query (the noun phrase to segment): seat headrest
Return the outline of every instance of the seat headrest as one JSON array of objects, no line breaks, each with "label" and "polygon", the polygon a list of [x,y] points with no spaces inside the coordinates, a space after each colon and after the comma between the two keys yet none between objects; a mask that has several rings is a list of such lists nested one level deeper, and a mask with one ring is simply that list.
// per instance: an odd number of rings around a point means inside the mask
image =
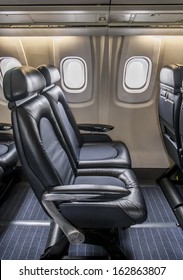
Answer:
[{"label": "seat headrest", "polygon": [[165,66],[161,69],[160,74],[160,83],[163,85],[161,86],[170,87],[174,89],[175,89],[175,92],[178,88],[178,90],[182,87],[183,75],[183,65],[171,64],[166,66]]},{"label": "seat headrest", "polygon": [[44,77],[46,81],[46,85],[47,87],[54,84],[60,80],[60,74],[57,68],[53,65],[47,64],[49,65],[44,64],[46,65],[42,65],[37,68],[42,74]]},{"label": "seat headrest", "polygon": [[42,74],[36,69],[32,67],[26,66],[21,66],[10,69],[6,72],[3,80],[3,84],[4,94],[6,98],[9,102],[14,102],[28,97],[44,89],[46,85],[46,82]]}]

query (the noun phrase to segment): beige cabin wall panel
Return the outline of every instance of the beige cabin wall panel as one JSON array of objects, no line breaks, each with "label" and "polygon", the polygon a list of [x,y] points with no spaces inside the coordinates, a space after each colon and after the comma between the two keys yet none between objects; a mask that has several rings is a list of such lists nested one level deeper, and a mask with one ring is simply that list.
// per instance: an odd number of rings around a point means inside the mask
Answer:
[{"label": "beige cabin wall panel", "polygon": [[[98,123],[99,119],[99,105],[98,84],[100,80],[100,75],[99,71],[100,65],[100,58],[98,62],[97,52],[100,47],[100,37],[95,40],[88,36],[65,36],[61,37],[54,37],[54,48],[55,52],[54,55],[55,65],[60,69],[60,62],[63,58],[72,56],[81,57],[85,61],[87,65],[88,77],[88,82],[86,90],[82,93],[78,95],[78,99],[74,102],[70,102],[70,106],[76,119],[78,123],[84,122],[87,123],[89,122]],[[88,94],[89,92],[90,99],[86,102],[82,101],[85,99],[85,94]],[[69,102],[72,98],[71,94],[65,93]]]},{"label": "beige cabin wall panel", "polygon": [[6,123],[11,123],[11,114],[10,110],[9,110],[7,105],[3,103],[2,105],[0,102],[0,122],[3,123],[3,122]]},{"label": "beige cabin wall panel", "polygon": [[170,163],[163,144],[161,134],[159,130],[159,126],[157,118],[157,113],[153,103],[150,102],[146,107],[129,108],[113,104],[110,108],[109,117],[109,123],[115,124],[115,130],[111,133],[112,139],[119,139],[126,143],[129,149],[131,155],[132,161],[132,166],[135,168],[164,168],[168,167]]},{"label": "beige cabin wall panel", "polygon": [[[53,59],[54,55],[53,44],[53,38],[51,37],[40,37],[42,38],[36,37],[0,37],[0,57],[4,57],[9,56],[17,58],[22,64],[23,65],[27,65],[35,67],[39,66],[41,64],[50,63],[54,63]],[[6,103],[4,102],[0,102],[0,116],[1,122],[10,122],[11,120],[11,113]],[[0,88],[1,92],[2,91],[4,89]]]},{"label": "beige cabin wall panel", "polygon": [[[101,65],[103,65],[104,57],[103,52],[103,48],[105,48],[104,37],[96,37],[92,38],[88,36],[70,36],[48,37],[40,37],[34,36],[28,37],[0,37],[0,56],[12,56],[17,58],[24,65],[36,67],[42,64],[46,64],[48,63],[56,65],[60,69],[60,60],[66,56],[80,56],[86,61],[89,71],[88,76],[89,82],[89,88],[86,89],[91,91],[91,99],[87,102],[81,102],[73,104],[69,103],[78,122],[87,122],[100,123],[100,103],[102,102],[100,94],[99,95],[100,89],[99,83],[102,74]],[[1,112],[1,120],[6,121],[10,121],[10,112],[6,104],[0,104]]]},{"label": "beige cabin wall panel", "polygon": [[20,37],[0,37],[0,57],[4,56],[8,56],[17,58],[22,64],[26,64],[26,59],[24,53],[24,51],[22,47]]},{"label": "beige cabin wall panel", "polygon": [[[0,37],[0,57],[14,57],[20,61],[21,63],[26,65],[26,60],[23,49],[22,48],[21,42],[19,37]],[[11,122],[11,116],[10,109],[9,111],[7,104],[3,101],[2,103],[0,100],[0,121],[3,122]],[[3,91],[2,87],[0,85],[0,91],[4,92]]]},{"label": "beige cabin wall panel", "polygon": [[[159,123],[158,112],[159,82],[159,73],[162,66],[171,63],[183,63],[183,53],[182,49],[183,43],[183,36],[178,36],[156,37],[149,36],[149,40],[161,40],[161,47],[160,52],[151,99],[147,102],[136,104],[131,104],[120,102],[117,98],[117,84],[121,53],[124,45],[125,37],[117,36],[60,36],[58,37],[0,37],[0,56],[12,56],[17,58],[21,63],[36,67],[41,64],[48,63],[53,63],[59,68],[61,59],[66,56],[79,56],[83,58],[89,66],[89,88],[92,92],[92,97],[88,102],[70,103],[72,109],[78,123],[82,122],[89,123],[104,123],[113,125],[116,128],[108,134],[115,140],[120,140],[126,143],[129,149],[132,159],[132,166],[135,168],[165,168],[169,166],[170,162],[163,144]],[[128,40],[132,40],[126,53],[127,59],[131,56],[138,55],[147,55],[144,45],[139,43],[139,35],[138,38],[138,44],[135,44],[135,36],[129,36]],[[0,114],[1,122],[10,122],[10,112],[6,104],[0,104]],[[148,35],[145,39],[148,40]]]},{"label": "beige cabin wall panel", "polygon": [[162,55],[160,61],[160,67],[162,67],[165,65],[173,63],[183,64],[183,36],[166,36],[162,37]]},{"label": "beige cabin wall panel", "polygon": [[[151,99],[147,102],[136,104],[130,104],[126,102],[124,103],[118,100],[117,95],[117,83],[123,81],[118,79],[118,68],[115,63],[111,64],[112,69],[111,72],[111,82],[110,89],[111,93],[110,97],[109,118],[109,123],[114,125],[116,129],[111,132],[112,139],[118,139],[126,143],[130,152],[132,160],[132,166],[135,168],[165,168],[169,166],[170,162],[168,157],[162,140],[159,123],[158,112],[159,80],[159,66],[157,71],[151,72],[156,76],[150,78],[154,79],[153,90],[151,85],[152,92]],[[152,37],[142,38],[142,44],[140,44],[141,37],[129,36],[128,38],[128,49],[126,53],[126,60],[123,56],[124,63],[131,56],[141,55],[148,56],[148,52],[145,48],[144,40],[152,40]],[[118,51],[114,52],[116,57],[112,56],[111,57],[115,62],[119,61],[121,53],[123,50],[123,43],[126,38],[124,38]],[[158,38],[154,38],[155,41]]]},{"label": "beige cabin wall panel", "polygon": [[33,67],[37,67],[42,64],[48,64],[46,63],[54,64],[54,58],[53,60],[54,55],[53,44],[53,38],[51,37],[21,37],[21,42],[28,65]]}]

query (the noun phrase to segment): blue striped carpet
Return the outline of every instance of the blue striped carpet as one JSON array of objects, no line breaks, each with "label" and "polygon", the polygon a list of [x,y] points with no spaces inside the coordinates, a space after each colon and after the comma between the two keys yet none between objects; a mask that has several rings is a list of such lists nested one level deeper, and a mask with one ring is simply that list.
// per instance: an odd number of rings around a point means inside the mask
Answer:
[{"label": "blue striped carpet", "polygon": [[50,227],[46,226],[14,225],[7,225],[9,226],[4,226],[0,228],[0,256],[1,260],[27,260],[40,259],[40,255],[44,252],[45,244],[46,244],[49,228]]},{"label": "blue striped carpet", "polygon": [[[35,196],[27,183],[19,183],[12,188],[9,195],[0,208],[0,259],[39,259],[44,250],[49,230],[49,219],[40,206]],[[183,260],[183,233],[181,229],[176,226],[177,221],[164,196],[160,188],[154,185],[145,185],[141,187],[146,201],[148,212],[148,218],[144,224],[125,230],[119,230],[119,235],[120,243],[124,249],[127,255],[131,259],[175,259]],[[81,245],[79,246],[70,246],[69,251],[69,256],[102,256],[106,254],[105,250],[99,246],[89,245]]]},{"label": "blue striped carpet", "polygon": [[156,228],[131,228],[130,230],[120,231],[120,243],[124,249],[129,259],[142,260],[183,260],[183,233],[181,229],[176,227],[164,228]]},{"label": "blue striped carpet", "polygon": [[172,222],[176,223],[177,221],[164,195],[160,188],[153,185],[151,186],[145,187],[147,186],[142,186],[141,189],[145,199],[148,211],[148,216],[146,222],[156,223],[167,222]]},{"label": "blue striped carpet", "polygon": [[33,192],[30,188],[29,184],[25,182],[26,183],[19,183],[14,186],[10,191],[8,196],[1,206],[0,209],[0,220],[48,220],[48,216],[44,213]]}]

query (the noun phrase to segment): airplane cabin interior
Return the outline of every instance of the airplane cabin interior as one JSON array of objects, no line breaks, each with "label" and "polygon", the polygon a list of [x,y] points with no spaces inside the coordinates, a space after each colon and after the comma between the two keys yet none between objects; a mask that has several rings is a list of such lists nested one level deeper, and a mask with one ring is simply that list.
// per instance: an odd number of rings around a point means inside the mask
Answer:
[{"label": "airplane cabin interior", "polygon": [[183,87],[183,2],[179,0],[170,1],[156,0],[84,0],[53,1],[39,0],[22,1],[0,0],[0,260],[114,259],[119,260],[183,260]]}]

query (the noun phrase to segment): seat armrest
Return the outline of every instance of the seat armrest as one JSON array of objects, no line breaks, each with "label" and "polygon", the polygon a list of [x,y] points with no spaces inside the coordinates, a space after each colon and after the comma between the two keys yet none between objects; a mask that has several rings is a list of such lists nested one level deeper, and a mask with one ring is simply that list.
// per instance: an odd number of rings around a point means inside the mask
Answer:
[{"label": "seat armrest", "polygon": [[74,202],[95,202],[99,201],[100,202],[107,201],[110,199],[118,199],[125,196],[129,195],[130,191],[125,188],[121,187],[106,185],[93,185],[89,184],[89,185],[82,184],[80,185],[70,185],[58,186],[51,188],[47,192],[43,193],[42,198],[42,202],[44,206],[48,213],[59,226],[64,233],[68,239],[70,243],[75,244],[80,244],[85,241],[85,237],[82,231],[77,228],[64,218],[62,214],[56,206],[55,202],[65,203]]},{"label": "seat armrest", "polygon": [[111,131],[114,127],[110,125],[100,124],[78,124],[79,131],[80,130],[92,132],[98,132],[103,133]]},{"label": "seat armrest", "polygon": [[56,201],[64,202],[65,201],[73,201],[71,202],[78,201],[82,202],[86,201],[89,202],[98,201],[102,201],[102,202],[121,198],[127,196],[131,193],[130,190],[123,187],[118,186],[106,185],[99,185],[85,184],[82,184],[78,185],[70,185],[58,186],[51,188],[49,192],[47,194],[47,199],[49,196],[49,200]]},{"label": "seat armrest", "polygon": [[85,237],[81,230],[76,227],[67,220],[64,217],[55,204],[54,201],[58,200],[50,193],[46,192],[42,194],[42,201],[43,205],[50,216],[54,221],[58,225],[65,235],[70,243],[76,245],[82,244],[85,240]]},{"label": "seat armrest", "polygon": [[0,131],[4,131],[11,130],[12,129],[12,125],[8,123],[0,123]]}]

